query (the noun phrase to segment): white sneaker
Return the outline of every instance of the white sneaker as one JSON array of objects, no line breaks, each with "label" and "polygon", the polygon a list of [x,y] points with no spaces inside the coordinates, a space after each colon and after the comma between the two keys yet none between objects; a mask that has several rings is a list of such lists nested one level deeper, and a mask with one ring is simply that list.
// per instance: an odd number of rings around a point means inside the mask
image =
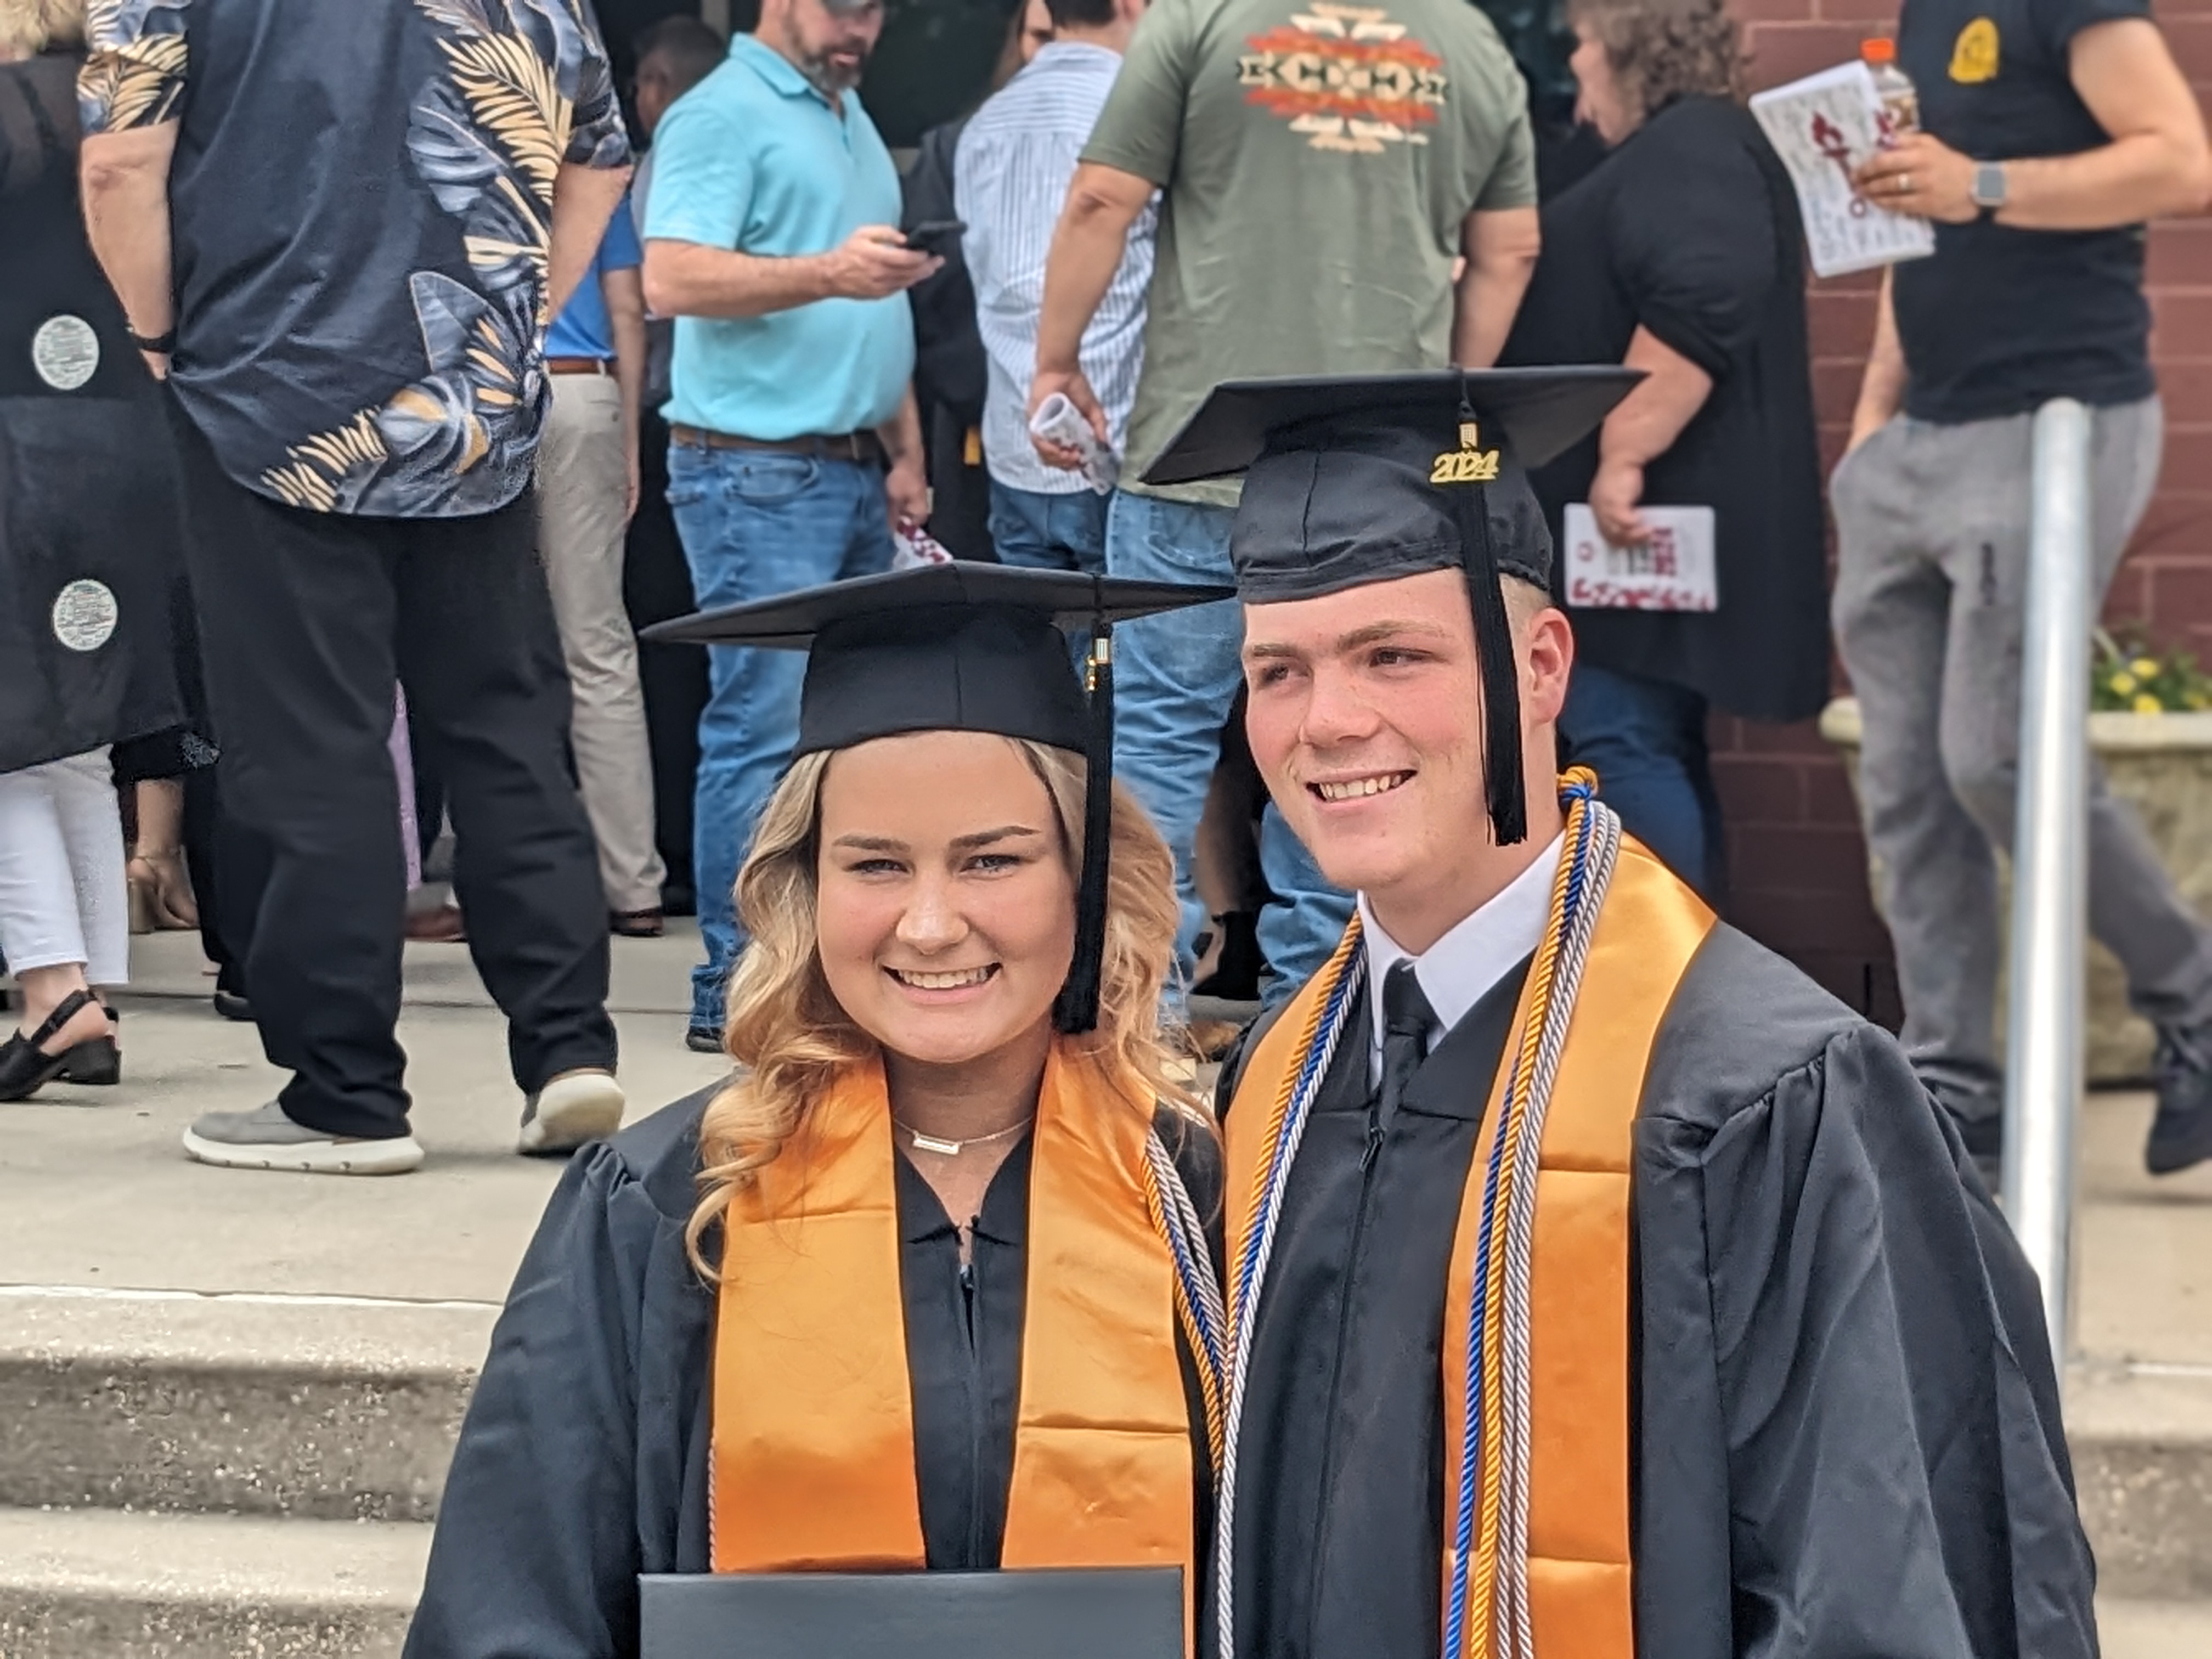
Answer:
[{"label": "white sneaker", "polygon": [[517,1150],[526,1155],[565,1152],[613,1133],[621,1127],[627,1097],[611,1072],[600,1068],[586,1068],[564,1073],[548,1081],[539,1091],[527,1097]]},{"label": "white sneaker", "polygon": [[423,1150],[410,1134],[393,1139],[365,1139],[335,1137],[292,1121],[274,1100],[253,1111],[205,1113],[183,1135],[184,1151],[195,1160],[220,1167],[356,1176],[392,1175],[415,1170],[424,1160]]}]

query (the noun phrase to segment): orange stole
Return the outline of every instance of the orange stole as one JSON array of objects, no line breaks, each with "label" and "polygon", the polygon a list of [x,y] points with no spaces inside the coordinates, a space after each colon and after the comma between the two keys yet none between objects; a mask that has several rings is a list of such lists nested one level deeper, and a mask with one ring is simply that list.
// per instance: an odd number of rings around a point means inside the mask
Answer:
[{"label": "orange stole", "polygon": [[[1574,1659],[1632,1659],[1634,1651],[1629,1516],[1629,1208],[1633,1128],[1653,1040],[1674,989],[1716,919],[1702,902],[1635,841],[1625,836],[1595,931],[1544,1126],[1530,1279],[1531,1454],[1528,1577],[1535,1651]],[[1442,1391],[1447,1454],[1443,1583],[1453,1577],[1449,1521],[1460,1498],[1454,1455],[1465,1427],[1464,1370],[1483,1183],[1500,1106],[1529,1015],[1527,984],[1474,1156],[1454,1243],[1443,1328]],[[1234,1263],[1250,1227],[1269,1114],[1325,988],[1322,976],[1304,987],[1253,1051],[1225,1123],[1228,1259]],[[1492,1652],[1491,1630],[1470,1615],[1467,1652]],[[1346,1029],[1344,1042],[1371,1041],[1364,1029]]]},{"label": "orange stole", "polygon": [[[715,1571],[919,1570],[924,1565],[904,1327],[891,1119],[882,1066],[872,1060],[844,1075],[755,1182],[734,1196],[726,1218],[713,1386],[712,1564]],[[1055,1046],[1046,1069],[1034,1130],[1021,1395],[1002,1564],[1007,1567],[1180,1565],[1194,1584],[1191,1425],[1176,1350],[1173,1261],[1148,1212],[1144,1170],[1152,1115],[1139,1086],[1118,1094],[1095,1066]]]}]

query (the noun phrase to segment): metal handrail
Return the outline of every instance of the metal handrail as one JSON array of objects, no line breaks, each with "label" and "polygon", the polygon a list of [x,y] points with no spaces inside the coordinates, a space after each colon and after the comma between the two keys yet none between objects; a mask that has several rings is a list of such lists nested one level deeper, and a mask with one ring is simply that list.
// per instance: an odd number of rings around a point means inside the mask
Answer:
[{"label": "metal handrail", "polygon": [[2031,534],[2027,591],[2013,872],[2013,906],[2002,1191],[2007,1217],[2039,1279],[2052,1352],[2063,1365],[2069,1349],[2075,1140],[2084,1078],[2088,750],[2087,732],[2092,598],[2089,410],[2072,399],[2045,403],[2033,420]]}]

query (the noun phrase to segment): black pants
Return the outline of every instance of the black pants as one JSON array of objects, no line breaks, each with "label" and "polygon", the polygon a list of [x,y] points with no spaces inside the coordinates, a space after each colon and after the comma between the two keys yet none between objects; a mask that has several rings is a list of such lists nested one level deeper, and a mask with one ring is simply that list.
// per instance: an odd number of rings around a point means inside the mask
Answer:
[{"label": "black pants", "polygon": [[216,990],[242,996],[248,995],[245,975],[255,920],[268,882],[270,858],[267,839],[243,826],[223,811],[217,780],[220,767],[196,769],[184,778],[183,842],[200,918],[199,934],[204,955],[217,966]]},{"label": "black pants", "polygon": [[408,1132],[404,1054],[396,1039],[405,887],[396,779],[388,749],[395,682],[402,684],[445,781],[457,840],[455,878],[477,968],[507,1020],[514,1080],[528,1092],[565,1069],[613,1066],[617,1039],[605,1008],[609,970],[606,921],[592,832],[564,762],[568,694],[536,544],[534,496],[478,518],[382,520],[292,510],[232,481],[191,423],[175,413],[185,477],[189,562],[206,664],[224,813],[268,843],[269,876],[251,931],[246,979],[267,1058],[295,1074],[279,1097],[288,1116],[327,1133],[377,1139]]}]

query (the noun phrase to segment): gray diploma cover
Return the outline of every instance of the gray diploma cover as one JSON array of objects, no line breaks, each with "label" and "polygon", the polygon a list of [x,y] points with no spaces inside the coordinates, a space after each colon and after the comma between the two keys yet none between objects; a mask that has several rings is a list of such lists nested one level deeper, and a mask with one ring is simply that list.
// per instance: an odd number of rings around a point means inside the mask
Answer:
[{"label": "gray diploma cover", "polygon": [[1183,1659],[1183,1576],[1181,1567],[1159,1568],[842,1574],[643,1575],[641,1580],[642,1659]]}]

